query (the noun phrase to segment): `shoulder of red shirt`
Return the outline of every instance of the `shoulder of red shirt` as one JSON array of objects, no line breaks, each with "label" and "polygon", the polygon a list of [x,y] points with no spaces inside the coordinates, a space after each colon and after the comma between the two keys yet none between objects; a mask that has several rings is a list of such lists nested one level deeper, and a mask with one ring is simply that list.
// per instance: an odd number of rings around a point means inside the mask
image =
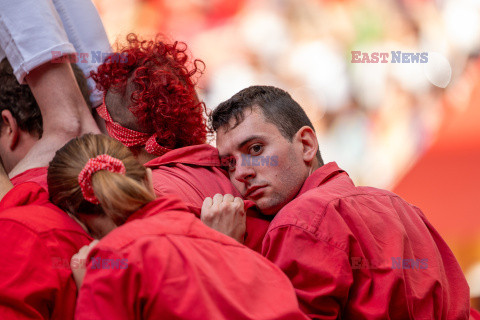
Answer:
[{"label": "shoulder of red shirt", "polygon": [[208,238],[225,244],[238,246],[240,244],[232,239],[216,231],[205,226],[189,209],[179,198],[173,195],[166,195],[158,198],[149,203],[133,214],[127,219],[126,223],[111,232],[103,238],[96,248],[108,251],[109,249],[120,250],[131,245],[137,240],[143,236],[153,236],[178,235],[190,237]]},{"label": "shoulder of red shirt", "polygon": [[[406,301],[395,306],[399,315],[412,315],[412,309],[398,307],[414,304],[415,318],[430,314],[435,309],[450,318],[463,318],[468,312],[468,285],[454,256],[444,241],[429,223],[419,209],[392,192],[369,187],[356,187],[348,175],[334,163],[329,163],[315,171],[305,182],[296,198],[281,209],[272,221],[263,244],[262,253],[282,268],[291,278],[302,306],[310,314],[322,314],[331,304],[319,302],[334,295],[336,301],[348,301],[349,307],[343,309],[347,318],[375,310],[376,314],[389,315],[391,307],[400,301]],[[426,276],[415,272],[410,274],[397,268],[394,261],[419,261],[428,262]],[[367,284],[371,286],[382,286],[382,293],[366,291],[359,295]],[[328,279],[323,285],[307,279],[314,276]],[[329,288],[331,283],[337,293],[315,294]],[[396,302],[391,305],[381,305],[379,298]],[[418,296],[404,293],[418,290]],[[392,284],[401,281],[402,288]],[[418,297],[428,302],[418,302]]]},{"label": "shoulder of red shirt", "polygon": [[2,244],[0,256],[4,258],[0,267],[0,293],[0,299],[8,302],[0,307],[0,319],[22,319],[26,318],[45,319],[52,317],[60,319],[73,319],[76,297],[76,288],[70,271],[70,258],[83,246],[88,244],[92,239],[71,217],[48,201],[48,194],[41,186],[33,182],[26,182],[13,187],[5,196],[0,203],[0,220]]},{"label": "shoulder of red shirt", "polygon": [[[324,216],[326,208],[332,203],[346,200],[352,197],[362,196],[385,196],[394,197],[401,199],[399,196],[389,191],[370,187],[356,187],[346,172],[340,168],[335,162],[330,162],[314,171],[305,181],[297,196],[280,210],[275,217],[270,225],[270,230],[285,225],[294,225],[314,233],[318,230]],[[414,208],[420,213],[419,209],[402,200],[406,204]]]},{"label": "shoulder of red shirt", "polygon": [[80,233],[88,236],[78,223],[76,222],[63,211],[54,205],[49,201],[48,194],[45,189],[35,182],[26,182],[15,186],[6,194],[0,202],[0,220],[4,221],[8,220],[15,223],[20,224],[36,232],[46,232],[53,229]]},{"label": "shoulder of red shirt", "polygon": [[25,182],[29,182],[29,181],[38,183],[41,186],[46,190],[48,190],[47,177],[47,175],[48,167],[39,167],[35,168],[29,169],[15,176],[10,179],[13,185],[18,185]]},{"label": "shoulder of red shirt", "polygon": [[178,163],[202,166],[220,166],[220,161],[218,151],[216,148],[208,144],[203,144],[199,145],[196,145],[184,147],[172,150],[163,155],[148,162],[143,165],[150,168],[155,168],[159,166],[164,165]]}]

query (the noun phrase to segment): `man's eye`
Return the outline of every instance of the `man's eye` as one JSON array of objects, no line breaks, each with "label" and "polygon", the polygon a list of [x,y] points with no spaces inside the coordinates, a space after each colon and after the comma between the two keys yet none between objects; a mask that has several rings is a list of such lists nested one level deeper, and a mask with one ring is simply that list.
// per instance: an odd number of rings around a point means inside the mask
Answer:
[{"label": "man's eye", "polygon": [[250,149],[250,154],[253,155],[257,155],[262,152],[263,148],[263,146],[258,144],[251,146]]}]

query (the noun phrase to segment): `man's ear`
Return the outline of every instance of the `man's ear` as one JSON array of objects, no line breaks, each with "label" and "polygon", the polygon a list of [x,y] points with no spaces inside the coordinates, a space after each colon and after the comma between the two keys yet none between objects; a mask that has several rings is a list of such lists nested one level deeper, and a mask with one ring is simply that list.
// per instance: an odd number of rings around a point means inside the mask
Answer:
[{"label": "man's ear", "polygon": [[145,183],[148,190],[155,196],[155,192],[153,184],[152,170],[150,168],[146,168],[146,176]]},{"label": "man's ear", "polygon": [[316,135],[312,128],[308,126],[304,126],[298,130],[294,137],[302,146],[303,154],[303,159],[305,162],[310,163],[315,159],[318,149],[318,143]]},{"label": "man's ear", "polygon": [[2,124],[1,135],[5,134],[8,136],[6,136],[8,143],[8,147],[12,150],[14,150],[18,143],[20,130],[18,126],[17,122],[15,118],[10,111],[11,110],[4,109],[1,113],[2,120]]}]

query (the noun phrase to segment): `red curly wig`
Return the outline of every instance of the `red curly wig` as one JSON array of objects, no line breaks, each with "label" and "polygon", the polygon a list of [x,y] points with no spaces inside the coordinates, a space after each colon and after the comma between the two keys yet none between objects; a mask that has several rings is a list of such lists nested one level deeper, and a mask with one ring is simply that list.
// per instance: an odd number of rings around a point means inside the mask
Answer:
[{"label": "red curly wig", "polygon": [[127,39],[127,44],[107,59],[91,76],[96,81],[98,89],[105,93],[111,89],[121,92],[125,92],[128,82],[133,83],[135,87],[131,97],[131,104],[128,109],[135,115],[141,128],[147,133],[157,133],[157,143],[166,148],[173,149],[191,145],[202,144],[206,142],[207,131],[204,114],[206,110],[204,103],[199,101],[195,91],[196,77],[202,74],[205,66],[201,60],[195,59],[190,69],[187,66],[189,59],[187,52],[187,45],[182,42],[167,43],[158,35],[152,40],[141,40],[136,34],[128,34]]}]

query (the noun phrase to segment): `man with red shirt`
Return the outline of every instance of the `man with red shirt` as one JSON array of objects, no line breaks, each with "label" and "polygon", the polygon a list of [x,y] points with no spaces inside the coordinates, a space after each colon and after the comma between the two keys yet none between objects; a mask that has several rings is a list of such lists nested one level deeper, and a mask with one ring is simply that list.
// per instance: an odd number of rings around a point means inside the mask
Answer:
[{"label": "man with red shirt", "polygon": [[[92,239],[75,220],[49,202],[46,181],[47,167],[32,168],[14,176],[11,182],[7,176],[25,156],[43,134],[42,120],[39,107],[29,87],[19,84],[8,61],[4,59],[0,64],[0,111],[3,119],[0,125],[0,154],[2,162],[0,168],[0,252],[0,319],[73,319],[74,314],[77,288],[73,280],[70,265],[70,259],[81,247],[90,243]],[[82,72],[76,65],[72,65],[77,81],[87,102],[89,97],[86,81]]]},{"label": "man with red shirt", "polygon": [[[213,197],[216,193],[239,195],[238,191],[233,187],[219,159],[217,149],[206,143],[207,131],[204,115],[206,106],[198,99],[195,89],[196,78],[202,71],[203,62],[199,60],[189,61],[186,45],[178,42],[170,43],[158,37],[149,41],[140,40],[136,35],[131,34],[127,36],[127,45],[100,66],[93,77],[105,94],[104,102],[96,111],[105,121],[108,134],[129,148],[141,163],[152,169],[154,188],[157,195],[176,194],[184,201],[192,212],[199,216],[203,201],[207,197]],[[260,250],[261,242],[268,226],[268,221],[256,217],[255,212],[250,210],[247,213],[246,236],[239,240],[252,249]],[[218,231],[228,233],[235,227],[231,225],[222,226],[216,225]],[[114,57],[128,57],[128,61],[123,61]]]},{"label": "man with red shirt", "polygon": [[[302,309],[313,319],[467,319],[469,315],[469,289],[461,269],[449,248],[420,210],[391,192],[367,187],[356,187],[346,173],[333,162],[324,164],[318,149],[318,144],[312,124],[301,107],[282,89],[264,86],[254,86],[243,90],[219,105],[212,115],[212,125],[217,134],[217,146],[221,156],[236,160],[229,169],[230,179],[245,199],[254,201],[264,214],[274,216],[262,245],[262,254],[281,268],[293,283]],[[215,209],[206,204],[204,212]],[[273,156],[277,160],[266,164]]]},{"label": "man with red shirt", "polygon": [[70,267],[70,258],[83,246],[93,241],[75,220],[49,202],[47,192],[35,182],[26,182],[14,187],[9,183],[5,172],[0,165],[0,185],[2,198],[0,202],[0,272],[0,319],[73,319],[77,294],[77,290]]}]

